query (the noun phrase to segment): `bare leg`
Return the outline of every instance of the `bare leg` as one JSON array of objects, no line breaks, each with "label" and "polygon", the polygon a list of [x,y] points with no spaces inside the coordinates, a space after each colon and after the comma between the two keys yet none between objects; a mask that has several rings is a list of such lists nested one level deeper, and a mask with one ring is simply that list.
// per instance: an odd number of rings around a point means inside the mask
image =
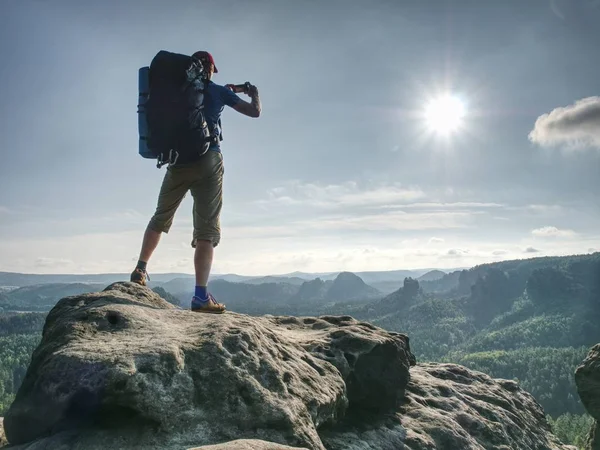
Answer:
[{"label": "bare leg", "polygon": [[140,253],[139,260],[143,262],[148,262],[157,247],[161,237],[161,233],[153,230],[149,228],[146,228]]},{"label": "bare leg", "polygon": [[213,260],[214,252],[214,248],[212,242],[207,240],[197,240],[194,257],[194,261],[196,280],[196,286],[207,286]]}]

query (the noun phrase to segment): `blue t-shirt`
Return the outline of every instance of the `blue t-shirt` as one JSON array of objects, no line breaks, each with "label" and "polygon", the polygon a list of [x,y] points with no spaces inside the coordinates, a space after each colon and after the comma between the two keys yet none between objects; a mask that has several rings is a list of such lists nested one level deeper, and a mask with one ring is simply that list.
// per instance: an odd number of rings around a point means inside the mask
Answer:
[{"label": "blue t-shirt", "polygon": [[[220,117],[225,105],[232,107],[242,100],[239,96],[227,88],[210,81],[206,88],[204,104],[205,116],[211,134],[219,136],[221,131]],[[220,147],[218,143],[211,144],[210,150],[220,151]]]}]

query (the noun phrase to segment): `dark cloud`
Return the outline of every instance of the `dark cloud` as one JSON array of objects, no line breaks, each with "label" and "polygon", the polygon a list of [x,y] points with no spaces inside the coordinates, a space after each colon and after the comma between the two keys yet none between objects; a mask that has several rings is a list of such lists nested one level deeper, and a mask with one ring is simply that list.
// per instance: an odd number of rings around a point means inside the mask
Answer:
[{"label": "dark cloud", "polygon": [[531,141],[542,146],[550,146],[563,145],[570,148],[592,147],[600,149],[600,97],[596,96],[582,99],[569,106],[556,108],[549,113],[544,114],[537,119],[534,128],[528,136]]},{"label": "dark cloud", "polygon": [[535,248],[530,246],[531,247],[527,247],[524,251],[526,253],[537,253],[541,251]]}]

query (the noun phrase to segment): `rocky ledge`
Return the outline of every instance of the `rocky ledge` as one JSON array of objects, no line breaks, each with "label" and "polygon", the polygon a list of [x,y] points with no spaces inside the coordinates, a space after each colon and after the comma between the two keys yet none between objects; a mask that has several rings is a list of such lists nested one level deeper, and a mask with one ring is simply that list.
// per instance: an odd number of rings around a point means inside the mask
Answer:
[{"label": "rocky ledge", "polygon": [[581,400],[587,411],[595,420],[588,441],[587,449],[596,450],[600,450],[600,428],[598,424],[600,420],[600,343],[592,348],[583,362],[577,369],[575,375],[575,379]]},{"label": "rocky ledge", "polygon": [[5,436],[3,424],[3,419],[4,418],[0,417],[0,447],[2,447],[8,444],[8,443]]},{"label": "rocky ledge", "polygon": [[24,381],[3,422],[11,449],[167,449],[258,450],[301,448],[313,450],[336,449],[396,449],[567,450],[551,433],[540,405],[513,382],[491,378],[455,365],[426,364],[417,366],[406,335],[386,331],[346,316],[308,318],[264,316],[254,317],[229,312],[221,316],[205,315],[175,308],[149,289],[129,283],[115,283],[101,292],[65,298],[48,314],[41,343],[35,351]]}]

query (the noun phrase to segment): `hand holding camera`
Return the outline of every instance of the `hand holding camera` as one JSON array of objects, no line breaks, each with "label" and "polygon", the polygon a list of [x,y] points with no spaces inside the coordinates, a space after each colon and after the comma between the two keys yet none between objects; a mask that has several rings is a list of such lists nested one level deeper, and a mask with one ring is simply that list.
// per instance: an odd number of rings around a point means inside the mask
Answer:
[{"label": "hand holding camera", "polygon": [[257,92],[257,88],[249,82],[246,82],[242,84],[228,84],[224,86],[230,89],[235,93],[244,93],[250,96],[254,96]]}]

